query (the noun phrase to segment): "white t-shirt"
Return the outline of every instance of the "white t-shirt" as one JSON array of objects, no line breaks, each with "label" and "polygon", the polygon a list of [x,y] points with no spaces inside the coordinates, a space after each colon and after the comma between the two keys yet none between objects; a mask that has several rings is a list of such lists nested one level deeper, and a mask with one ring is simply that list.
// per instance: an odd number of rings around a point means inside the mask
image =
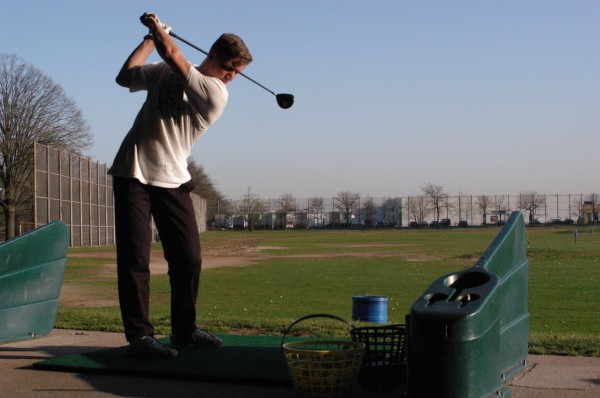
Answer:
[{"label": "white t-shirt", "polygon": [[148,90],[147,98],[136,118],[132,127],[124,139],[109,171],[112,176],[134,178],[145,184],[168,188],[175,188],[190,180],[191,176],[187,170],[187,162],[193,145],[200,137],[221,115],[227,103],[228,93],[225,84],[219,79],[203,75],[195,67],[191,67],[184,82],[173,73],[169,65],[165,63],[156,63],[142,66],[133,76],[130,91]]}]

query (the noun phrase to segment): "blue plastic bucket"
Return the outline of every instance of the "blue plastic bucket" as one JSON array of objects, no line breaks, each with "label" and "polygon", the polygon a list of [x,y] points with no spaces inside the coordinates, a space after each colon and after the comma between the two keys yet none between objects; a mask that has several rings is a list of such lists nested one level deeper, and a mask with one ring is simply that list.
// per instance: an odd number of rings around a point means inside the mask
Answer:
[{"label": "blue plastic bucket", "polygon": [[353,296],[352,316],[352,320],[375,323],[388,323],[388,318],[387,311],[388,297],[382,296]]}]

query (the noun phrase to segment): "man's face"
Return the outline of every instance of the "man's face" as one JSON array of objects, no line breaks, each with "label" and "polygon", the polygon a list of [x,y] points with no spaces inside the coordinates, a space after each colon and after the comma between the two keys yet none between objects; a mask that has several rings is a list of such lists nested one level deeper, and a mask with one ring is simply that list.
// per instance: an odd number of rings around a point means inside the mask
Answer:
[{"label": "man's face", "polygon": [[217,56],[210,56],[208,62],[206,74],[212,77],[218,78],[226,84],[233,80],[237,75],[239,73],[243,71],[246,66],[241,60],[242,59],[237,58],[226,60]]}]

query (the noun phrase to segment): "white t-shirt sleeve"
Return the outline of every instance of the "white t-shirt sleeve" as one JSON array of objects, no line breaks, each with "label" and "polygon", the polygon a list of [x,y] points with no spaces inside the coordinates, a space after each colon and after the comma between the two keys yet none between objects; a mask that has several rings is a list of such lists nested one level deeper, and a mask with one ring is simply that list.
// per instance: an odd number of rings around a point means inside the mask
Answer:
[{"label": "white t-shirt sleeve", "polygon": [[136,92],[146,90],[148,90],[152,80],[156,78],[163,64],[158,62],[154,63],[148,64],[136,69],[132,76],[132,78],[129,87],[128,86],[130,92]]},{"label": "white t-shirt sleeve", "polygon": [[186,83],[185,91],[190,107],[199,114],[206,124],[205,127],[206,128],[215,122],[222,114],[227,104],[228,98],[228,93],[225,84],[219,79],[212,77],[206,76],[201,73],[193,66],[190,69],[186,78]]}]

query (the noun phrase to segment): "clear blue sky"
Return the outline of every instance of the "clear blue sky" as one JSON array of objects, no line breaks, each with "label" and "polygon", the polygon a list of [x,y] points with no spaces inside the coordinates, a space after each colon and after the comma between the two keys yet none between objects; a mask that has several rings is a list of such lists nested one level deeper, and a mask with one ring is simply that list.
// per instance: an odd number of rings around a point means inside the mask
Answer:
[{"label": "clear blue sky", "polygon": [[[280,110],[273,96],[240,76],[229,85],[230,102],[221,120],[194,146],[193,157],[217,183],[218,190],[235,200],[250,188],[263,198],[274,198],[288,192],[299,198],[318,195],[331,196],[346,189],[374,197],[418,194],[425,183],[440,183],[450,194],[514,194],[528,190],[549,193],[600,193],[600,2],[596,0],[401,1],[309,0],[150,1],[0,0],[1,53],[14,53],[47,74],[73,97],[91,126],[96,144],[87,155],[109,165],[144,99],[144,93],[131,94],[114,83],[115,74],[146,32],[138,18],[144,11],[153,11],[179,35],[207,50],[223,31],[241,35],[256,59],[245,72],[275,92],[292,93],[297,99],[292,109]],[[181,43],[188,60],[199,63],[204,56]]]}]

